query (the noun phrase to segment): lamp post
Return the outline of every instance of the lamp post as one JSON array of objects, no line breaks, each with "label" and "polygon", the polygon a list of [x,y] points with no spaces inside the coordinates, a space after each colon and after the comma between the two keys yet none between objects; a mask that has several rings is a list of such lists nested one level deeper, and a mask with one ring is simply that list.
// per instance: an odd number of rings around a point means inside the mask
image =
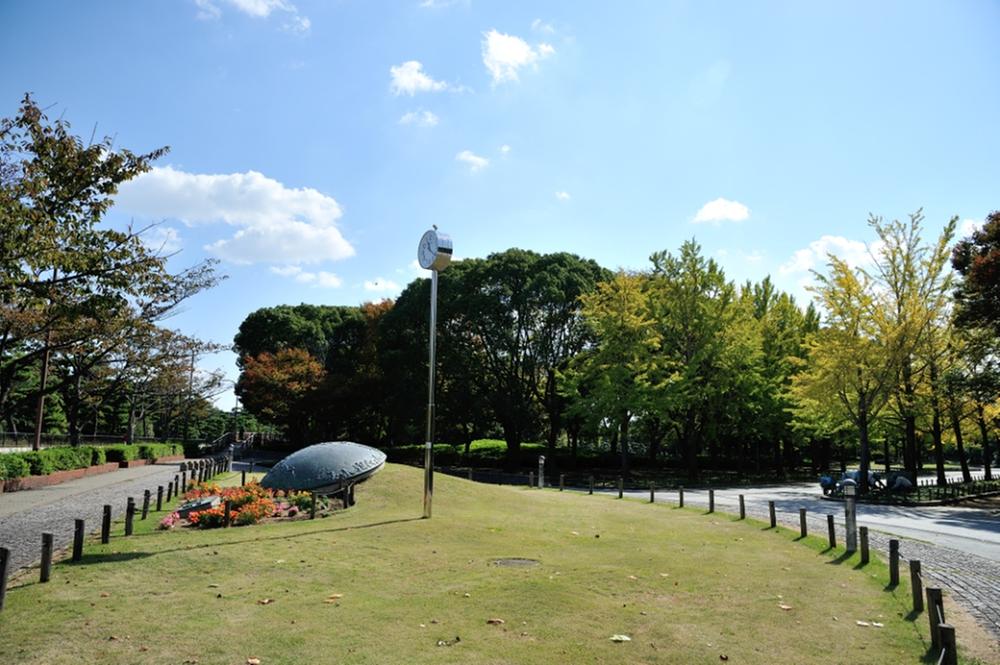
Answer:
[{"label": "lamp post", "polygon": [[452,244],[450,236],[438,232],[436,226],[424,233],[419,243],[417,255],[419,264],[424,268],[431,271],[430,316],[429,329],[428,401],[425,446],[425,461],[423,518],[430,518],[432,513],[433,479],[433,451],[435,406],[434,401],[435,383],[436,346],[437,293],[438,285],[438,272],[448,266],[452,256]]}]

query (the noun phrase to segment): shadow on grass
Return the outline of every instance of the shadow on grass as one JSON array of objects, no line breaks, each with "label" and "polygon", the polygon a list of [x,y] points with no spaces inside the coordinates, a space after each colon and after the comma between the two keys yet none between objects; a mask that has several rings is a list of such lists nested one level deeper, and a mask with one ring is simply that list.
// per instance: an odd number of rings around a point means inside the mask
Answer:
[{"label": "shadow on grass", "polygon": [[150,552],[116,552],[103,554],[93,553],[84,554],[79,562],[67,561],[63,562],[74,566],[83,566],[108,563],[123,562],[139,559],[147,558],[155,554]]},{"label": "shadow on grass", "polygon": [[[153,556],[181,551],[188,551],[207,548],[216,548],[277,540],[285,540],[321,534],[373,528],[423,520],[421,517],[411,517],[351,526],[346,526],[305,531],[289,535],[258,537],[238,540],[220,541],[186,547],[182,547],[159,550],[154,552],[140,552],[97,554],[85,554],[82,561],[73,565],[81,565],[91,563],[104,563],[116,561],[122,561]],[[211,531],[219,531],[233,533],[231,529],[215,529]],[[135,538],[141,535],[152,535],[148,534],[137,534],[128,538]]]},{"label": "shadow on grass", "polygon": [[[827,564],[832,565],[840,565],[849,560],[853,555],[853,553],[843,552],[836,557],[827,561]],[[826,553],[830,552],[833,548],[828,548],[822,552]]]}]

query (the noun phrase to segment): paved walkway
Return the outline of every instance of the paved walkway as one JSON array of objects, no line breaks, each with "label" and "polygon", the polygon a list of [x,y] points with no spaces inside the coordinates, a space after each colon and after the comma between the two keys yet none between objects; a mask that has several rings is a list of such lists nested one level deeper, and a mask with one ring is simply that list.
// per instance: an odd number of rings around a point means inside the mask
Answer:
[{"label": "paved walkway", "polygon": [[52,486],[30,490],[0,494],[0,545],[12,550],[11,573],[40,561],[41,537],[43,532],[52,532],[56,549],[72,544],[75,519],[84,519],[88,533],[99,531],[105,503],[111,505],[113,518],[124,514],[128,496],[133,497],[140,509],[144,490],[151,490],[154,502],[158,485],[166,486],[178,472],[179,463],[165,463],[126,469],[87,477]]}]

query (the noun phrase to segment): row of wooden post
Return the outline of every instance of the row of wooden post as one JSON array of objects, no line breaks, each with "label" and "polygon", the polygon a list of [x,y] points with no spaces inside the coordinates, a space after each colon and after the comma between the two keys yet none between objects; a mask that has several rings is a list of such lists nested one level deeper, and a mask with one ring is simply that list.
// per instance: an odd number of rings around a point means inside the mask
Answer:
[{"label": "row of wooden post", "polygon": [[[200,460],[180,463],[180,475],[175,474],[173,481],[167,485],[165,500],[169,503],[175,495],[180,496],[182,486],[185,490],[189,487],[187,473],[191,471],[191,483],[202,482],[219,473],[228,469],[228,459]],[[50,581],[54,546],[54,538],[52,533],[45,532],[42,536],[40,574],[39,579],[42,584]],[[4,609],[10,564],[10,549],[0,546],[0,610]],[[75,518],[73,542],[71,552],[71,561],[78,562],[82,560],[84,542],[86,533],[85,520]],[[102,544],[109,544],[112,518],[112,505],[104,504],[100,536]],[[134,497],[127,497],[124,534],[131,537],[134,530],[134,521],[137,510]],[[151,490],[144,490],[141,511],[141,521],[148,518],[152,497]],[[156,502],[156,511],[161,512],[164,500],[164,486],[157,487]],[[229,526],[230,518],[231,502],[225,501],[225,526]],[[245,485],[245,471],[243,477]]]}]

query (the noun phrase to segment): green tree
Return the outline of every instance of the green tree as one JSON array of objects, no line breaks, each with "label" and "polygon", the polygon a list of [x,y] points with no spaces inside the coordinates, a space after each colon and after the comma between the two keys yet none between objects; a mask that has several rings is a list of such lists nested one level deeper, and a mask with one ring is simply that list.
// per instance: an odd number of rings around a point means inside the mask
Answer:
[{"label": "green tree", "polygon": [[957,308],[957,324],[964,328],[983,328],[992,330],[995,337],[1000,337],[1000,211],[994,211],[988,215],[983,227],[958,243],[952,252],[952,265],[962,278],[955,293]]},{"label": "green tree", "polygon": [[[185,299],[218,282],[211,260],[176,274],[167,271],[166,257],[147,248],[141,240],[144,229],[120,231],[100,226],[119,185],[148,170],[151,162],[166,152],[165,147],[142,155],[114,148],[111,138],[85,145],[62,119],[51,123],[30,97],[26,95],[15,118],[0,120],[0,303],[0,413],[8,413],[10,398],[26,368],[39,366],[38,412],[46,395],[61,390],[60,381],[76,382],[79,373],[56,373],[49,383],[49,361],[52,354],[73,350],[86,371],[103,362],[120,334],[121,326],[137,321],[156,322],[168,315]],[[86,362],[78,350],[89,345]]]}]

